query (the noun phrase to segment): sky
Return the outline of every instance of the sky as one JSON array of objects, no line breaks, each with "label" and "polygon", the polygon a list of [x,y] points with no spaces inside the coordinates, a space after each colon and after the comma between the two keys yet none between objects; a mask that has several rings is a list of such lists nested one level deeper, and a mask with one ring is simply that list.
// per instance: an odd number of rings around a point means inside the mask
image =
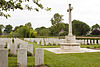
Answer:
[{"label": "sky", "polygon": [[44,6],[45,7],[50,7],[51,9],[51,11],[40,10],[39,12],[33,11],[35,10],[30,11],[26,10],[17,10],[8,12],[11,16],[11,17],[7,19],[3,17],[0,17],[0,24],[6,25],[11,24],[13,27],[26,24],[27,22],[31,22],[33,29],[37,28],[38,27],[44,26],[46,27],[50,27],[51,25],[50,19],[52,18],[55,13],[59,13],[59,14],[63,15],[64,23],[68,23],[68,14],[67,10],[68,8],[68,4],[72,4],[73,9],[72,12],[72,20],[74,20],[74,19],[82,21],[86,23],[90,26],[91,26],[97,23],[98,24],[100,25],[100,0],[41,0],[41,2]]}]

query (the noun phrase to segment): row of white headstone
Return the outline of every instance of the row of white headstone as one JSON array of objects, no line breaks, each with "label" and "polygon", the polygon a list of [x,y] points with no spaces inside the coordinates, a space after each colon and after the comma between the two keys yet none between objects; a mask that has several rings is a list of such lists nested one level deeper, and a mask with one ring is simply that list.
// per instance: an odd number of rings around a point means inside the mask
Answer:
[{"label": "row of white headstone", "polygon": [[40,44],[40,42],[42,46],[45,45],[50,45],[48,44],[54,45],[52,44],[59,45],[61,43],[62,43],[66,40],[64,39],[52,38],[25,38],[23,39],[31,42],[37,42],[35,43]]},{"label": "row of white headstone", "polygon": [[[17,60],[18,67],[27,67],[27,49],[18,49]],[[44,49],[42,48],[36,48],[35,51],[35,66],[42,65],[44,64]],[[0,67],[8,67],[8,50],[6,49],[0,48]]]},{"label": "row of white headstone", "polygon": [[[41,44],[39,43],[41,42],[42,47],[45,43],[47,46],[50,42],[51,45],[56,44],[56,45],[60,45],[60,43],[64,43],[65,41],[65,39],[52,38],[25,38],[23,39],[31,42],[37,42],[37,44]],[[87,43],[87,40],[76,40],[76,43],[79,43],[84,45],[91,44],[96,44],[97,44],[96,40],[94,40],[94,43],[93,42],[93,40],[91,40],[91,43],[90,42],[90,41],[89,39]],[[100,45],[100,40],[98,40],[98,45],[99,43]]]},{"label": "row of white headstone", "polygon": [[100,40],[98,40],[98,43],[97,42],[97,40],[93,40],[87,39],[89,40],[85,39],[87,40],[77,40],[77,42],[83,45],[88,45],[86,44],[90,45],[94,44],[100,44]]},{"label": "row of white headstone", "polygon": [[17,38],[14,38],[14,43],[12,42],[12,38],[0,38],[0,45],[4,48],[6,45],[9,50],[10,48],[10,52],[11,54],[15,54],[16,56],[16,50],[18,50],[18,48],[22,48],[23,50],[23,48],[27,49],[27,51],[31,52],[33,55],[33,45],[32,44],[28,44],[28,42],[26,42]]},{"label": "row of white headstone", "polygon": [[[17,53],[17,62],[19,67],[27,67],[27,51],[31,52],[33,54],[33,45],[32,44],[29,44],[26,46],[26,44],[24,42],[22,43],[23,45],[21,45],[19,49],[17,49],[18,50],[18,53]],[[4,48],[4,45],[2,45],[0,44],[0,67],[8,67],[8,50]],[[41,65],[41,64],[44,64],[44,49],[43,48],[37,48],[35,49],[35,65]],[[14,45],[12,46],[12,45],[10,45],[10,49],[11,49],[13,54],[16,54],[15,52],[16,52],[16,49],[14,49],[15,47]],[[15,39],[15,42],[18,44],[18,42],[22,41],[23,40],[17,39],[17,40]],[[5,41],[2,41],[5,42]],[[12,48],[14,48],[12,49]],[[18,41],[17,40],[18,40]],[[16,41],[17,41],[17,42]],[[23,44],[24,43],[24,44]],[[30,45],[30,46],[29,45]]]}]

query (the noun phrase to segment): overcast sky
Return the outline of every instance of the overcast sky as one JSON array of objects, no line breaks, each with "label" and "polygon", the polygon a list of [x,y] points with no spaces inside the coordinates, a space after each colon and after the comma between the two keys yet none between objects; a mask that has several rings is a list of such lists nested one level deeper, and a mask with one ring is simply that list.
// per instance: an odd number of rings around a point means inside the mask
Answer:
[{"label": "overcast sky", "polygon": [[32,24],[32,26],[35,30],[35,28],[43,26],[48,27],[52,26],[51,25],[50,19],[52,18],[55,13],[58,13],[64,15],[63,17],[64,21],[62,22],[67,23],[68,23],[68,15],[67,11],[69,2],[71,5],[72,3],[72,7],[74,8],[72,12],[72,20],[77,19],[75,20],[79,20],[85,22],[90,26],[91,26],[97,23],[98,24],[100,25],[100,0],[41,0],[41,2],[45,7],[47,6],[51,8],[51,11],[48,11],[42,10],[39,12],[33,11],[35,10],[30,11],[24,10],[23,11],[19,10],[15,10],[14,12],[10,11],[9,14],[10,12],[11,16],[9,19],[3,18],[5,17],[0,17],[0,24],[1,24],[5,25],[10,24],[14,27],[16,26],[23,25],[28,22],[31,22]]}]

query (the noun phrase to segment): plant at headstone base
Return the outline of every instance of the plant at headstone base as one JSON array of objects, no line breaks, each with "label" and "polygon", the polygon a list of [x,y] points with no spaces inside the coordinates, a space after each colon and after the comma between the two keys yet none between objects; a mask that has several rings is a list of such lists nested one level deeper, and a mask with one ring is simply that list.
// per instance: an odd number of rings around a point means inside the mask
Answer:
[{"label": "plant at headstone base", "polygon": [[32,53],[28,51],[27,52],[27,56],[32,56]]},{"label": "plant at headstone base", "polygon": [[90,48],[88,45],[86,48]]},{"label": "plant at headstone base", "polygon": [[51,67],[46,64],[42,64],[42,65],[30,66],[28,67]]},{"label": "plant at headstone base", "polygon": [[17,57],[17,55],[9,53],[8,56],[9,57]]},{"label": "plant at headstone base", "polygon": [[60,44],[57,45],[60,46]]},{"label": "plant at headstone base", "polygon": [[53,43],[53,46],[56,46],[56,43]]},{"label": "plant at headstone base", "polygon": [[14,38],[12,38],[12,43],[14,43]]},{"label": "plant at headstone base", "polygon": [[20,48],[20,42],[17,46],[17,48]]},{"label": "plant at headstone base", "polygon": [[46,43],[44,39],[44,46],[46,46]]},{"label": "plant at headstone base", "polygon": [[40,39],[39,45],[41,45],[41,41]]},{"label": "plant at headstone base", "polygon": [[94,48],[97,48],[95,45]]},{"label": "plant at headstone base", "polygon": [[52,43],[50,43],[50,46],[52,46]]},{"label": "plant at headstone base", "polygon": [[100,45],[98,45],[97,48],[100,48]]},{"label": "plant at headstone base", "polygon": [[52,44],[49,42],[48,45],[49,46]]},{"label": "plant at headstone base", "polygon": [[8,44],[6,41],[6,44],[4,48],[7,48]]}]

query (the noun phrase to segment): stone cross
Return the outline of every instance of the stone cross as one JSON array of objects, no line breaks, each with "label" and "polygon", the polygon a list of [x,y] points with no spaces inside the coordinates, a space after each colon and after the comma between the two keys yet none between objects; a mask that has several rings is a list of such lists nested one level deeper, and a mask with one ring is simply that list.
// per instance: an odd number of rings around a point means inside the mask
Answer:
[{"label": "stone cross", "polygon": [[72,36],[72,25],[71,18],[71,14],[72,8],[70,3],[69,5],[69,9],[67,9],[67,12],[69,12],[69,32],[68,36]]}]

